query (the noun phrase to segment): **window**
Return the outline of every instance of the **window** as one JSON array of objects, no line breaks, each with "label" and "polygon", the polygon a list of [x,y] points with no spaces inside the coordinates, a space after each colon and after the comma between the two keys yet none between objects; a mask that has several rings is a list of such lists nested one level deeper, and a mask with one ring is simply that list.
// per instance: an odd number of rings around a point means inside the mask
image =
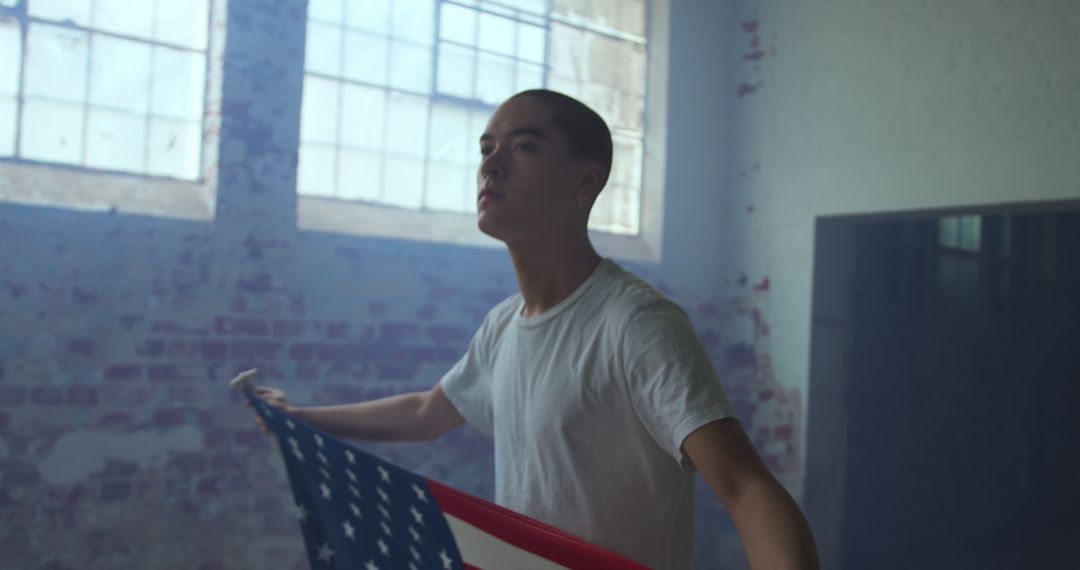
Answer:
[{"label": "window", "polygon": [[0,158],[83,167],[90,169],[189,180],[202,179],[203,124],[208,43],[209,0],[150,0],[134,2],[125,0],[1,0],[0,11],[0,109]]},{"label": "window", "polygon": [[[298,178],[301,223],[313,216],[341,216],[339,205],[351,202],[365,203],[429,214],[429,221],[475,212],[475,173],[479,163],[478,137],[495,106],[516,91],[543,86],[573,95],[597,110],[612,128],[615,150],[613,173],[592,212],[591,229],[634,237],[642,231],[642,195],[646,132],[646,0],[339,0],[311,0],[309,4]],[[413,216],[415,226],[425,223]]]}]

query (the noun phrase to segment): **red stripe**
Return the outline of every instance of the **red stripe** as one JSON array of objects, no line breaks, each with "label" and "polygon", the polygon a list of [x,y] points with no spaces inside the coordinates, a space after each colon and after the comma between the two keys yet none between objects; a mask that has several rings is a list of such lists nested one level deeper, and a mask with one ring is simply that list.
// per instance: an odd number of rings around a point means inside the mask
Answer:
[{"label": "red stripe", "polygon": [[621,557],[575,536],[510,510],[433,481],[427,480],[430,490],[443,511],[485,531],[496,538],[571,569],[606,570],[646,569],[646,567]]}]

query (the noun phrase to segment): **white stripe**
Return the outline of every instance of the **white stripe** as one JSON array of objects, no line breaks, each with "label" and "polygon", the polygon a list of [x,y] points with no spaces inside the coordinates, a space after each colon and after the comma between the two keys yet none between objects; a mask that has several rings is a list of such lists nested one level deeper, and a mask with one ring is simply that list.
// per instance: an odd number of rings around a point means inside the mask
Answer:
[{"label": "white stripe", "polygon": [[494,570],[512,567],[516,570],[569,570],[565,567],[554,563],[540,556],[519,548],[485,532],[479,528],[448,514],[444,513],[445,517],[465,562],[469,564],[485,570]]}]

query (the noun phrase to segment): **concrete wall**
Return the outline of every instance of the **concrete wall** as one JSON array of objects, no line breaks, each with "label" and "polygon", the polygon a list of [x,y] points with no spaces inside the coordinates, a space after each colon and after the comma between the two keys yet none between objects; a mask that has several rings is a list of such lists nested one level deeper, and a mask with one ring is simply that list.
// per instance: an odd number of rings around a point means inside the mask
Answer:
[{"label": "concrete wall", "polygon": [[[858,2],[854,0],[823,0],[797,3],[767,0],[737,4],[738,21],[728,26],[736,39],[737,74],[727,93],[734,98],[731,163],[724,209],[724,276],[768,276],[770,291],[760,307],[771,329],[769,343],[758,352],[769,355],[777,384],[810,398],[799,432],[809,439],[804,493],[827,566],[835,567],[843,485],[844,426],[835,419],[843,414],[844,351],[850,343],[844,332],[849,323],[846,288],[854,251],[851,227],[835,226],[816,234],[815,225],[824,217],[959,209],[1080,199],[1080,51],[1080,5],[1068,0],[1017,2]],[[815,237],[820,238],[816,252],[828,252],[828,259],[815,258]],[[812,331],[816,358],[810,360]],[[813,278],[815,264],[824,274]]]},{"label": "concrete wall", "polygon": [[[305,564],[279,458],[224,382],[241,369],[260,366],[268,383],[284,387],[298,403],[338,403],[427,388],[458,358],[487,309],[517,288],[503,251],[296,231],[295,167],[304,40],[304,1],[232,0],[229,7],[222,101],[208,107],[222,110],[216,215],[210,222],[0,204],[0,557],[4,568],[300,568]],[[722,295],[723,193],[729,151],[727,97],[733,58],[724,28],[732,21],[727,4],[711,2],[675,2],[671,11],[670,82],[664,251],[662,263],[630,266],[680,302],[692,316],[756,442],[783,480],[797,489],[799,393],[776,387],[765,356],[756,351],[769,332],[758,308],[769,288],[734,285]],[[436,444],[370,446],[390,460],[484,497],[492,494],[491,442],[465,428]],[[701,567],[715,567],[721,559],[742,565],[737,536],[715,499],[702,484],[698,550]],[[723,342],[717,331],[726,323],[739,337]]]}]

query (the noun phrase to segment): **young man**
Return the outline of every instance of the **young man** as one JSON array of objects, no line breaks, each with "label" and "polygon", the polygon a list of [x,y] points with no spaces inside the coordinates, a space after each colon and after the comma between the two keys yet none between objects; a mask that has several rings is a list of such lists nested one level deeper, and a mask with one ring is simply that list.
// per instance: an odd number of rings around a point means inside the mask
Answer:
[{"label": "young man", "polygon": [[258,396],[339,437],[383,441],[432,440],[467,422],[495,437],[496,503],[567,531],[654,569],[692,568],[695,467],[732,514],[753,568],[817,568],[813,535],[796,504],[765,467],[746,436],[685,313],[656,290],[596,253],[586,233],[589,213],[611,170],[612,144],[609,129],[595,112],[571,97],[539,89],[515,95],[496,110],[479,141],[483,158],[478,174],[478,228],[508,245],[521,291],[490,311],[462,359],[431,390],[361,403],[319,407],[294,407],[277,388],[257,387]]}]

